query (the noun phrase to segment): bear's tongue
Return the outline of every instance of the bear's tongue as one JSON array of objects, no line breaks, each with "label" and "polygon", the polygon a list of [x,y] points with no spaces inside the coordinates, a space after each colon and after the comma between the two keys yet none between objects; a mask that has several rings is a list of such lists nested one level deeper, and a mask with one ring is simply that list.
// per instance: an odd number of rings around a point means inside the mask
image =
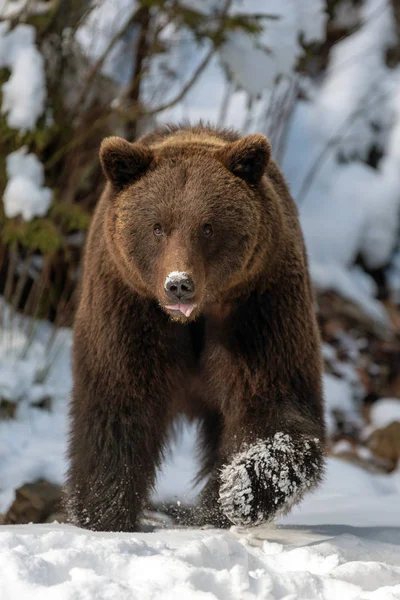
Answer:
[{"label": "bear's tongue", "polygon": [[171,310],[174,310],[182,312],[186,317],[189,317],[195,307],[195,305],[179,303],[175,305],[166,305],[166,309],[167,308]]}]

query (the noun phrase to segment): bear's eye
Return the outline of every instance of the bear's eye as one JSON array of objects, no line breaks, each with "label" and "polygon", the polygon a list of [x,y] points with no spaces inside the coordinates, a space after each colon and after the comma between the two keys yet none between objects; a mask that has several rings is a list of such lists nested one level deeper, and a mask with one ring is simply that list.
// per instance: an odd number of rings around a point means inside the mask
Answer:
[{"label": "bear's eye", "polygon": [[161,225],[159,224],[157,224],[153,226],[153,231],[156,236],[162,236],[164,233]]},{"label": "bear's eye", "polygon": [[213,233],[213,229],[211,225],[209,224],[204,224],[202,227],[202,232],[203,236],[207,237],[211,237]]}]

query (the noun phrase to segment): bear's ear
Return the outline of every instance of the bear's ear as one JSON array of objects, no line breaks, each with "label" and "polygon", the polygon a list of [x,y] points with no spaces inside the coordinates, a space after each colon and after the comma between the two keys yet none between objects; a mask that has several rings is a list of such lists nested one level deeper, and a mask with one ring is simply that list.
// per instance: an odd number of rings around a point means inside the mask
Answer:
[{"label": "bear's ear", "polygon": [[265,171],[271,156],[271,147],[267,138],[261,134],[250,134],[239,140],[228,145],[217,151],[217,157],[233,174],[251,184],[258,184]]},{"label": "bear's ear", "polygon": [[107,137],[102,141],[100,149],[100,160],[104,174],[111,183],[115,189],[120,190],[129,184],[133,183],[141,177],[149,167],[154,158],[152,151],[147,147],[139,143],[131,143],[119,137]]}]

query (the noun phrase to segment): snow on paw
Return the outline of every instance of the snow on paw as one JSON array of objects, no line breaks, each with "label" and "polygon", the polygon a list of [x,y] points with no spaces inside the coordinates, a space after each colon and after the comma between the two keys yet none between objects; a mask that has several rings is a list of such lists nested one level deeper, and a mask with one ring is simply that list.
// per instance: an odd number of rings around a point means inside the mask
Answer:
[{"label": "snow on paw", "polygon": [[256,525],[271,520],[280,514],[288,512],[293,505],[300,501],[305,493],[312,488],[321,480],[323,468],[323,456],[320,442],[317,438],[299,437],[295,439],[288,434],[278,432],[273,437],[245,446],[242,451],[235,455],[230,463],[224,466],[221,471],[221,482],[219,494],[219,501],[223,512],[232,523],[243,526]]}]

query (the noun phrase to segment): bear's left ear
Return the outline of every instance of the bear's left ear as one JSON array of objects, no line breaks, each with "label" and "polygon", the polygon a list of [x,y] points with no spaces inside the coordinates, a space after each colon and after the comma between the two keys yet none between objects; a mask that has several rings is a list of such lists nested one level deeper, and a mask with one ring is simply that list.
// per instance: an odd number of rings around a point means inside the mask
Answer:
[{"label": "bear's left ear", "polygon": [[271,156],[271,148],[270,143],[264,135],[260,134],[250,134],[239,140],[228,145],[217,151],[216,156],[233,174],[251,184],[258,184],[265,171]]},{"label": "bear's left ear", "polygon": [[119,137],[107,137],[102,141],[100,149],[100,160],[104,174],[116,190],[122,190],[126,185],[133,183],[141,177],[149,167],[154,158],[153,152],[147,147],[139,143],[131,143]]}]

